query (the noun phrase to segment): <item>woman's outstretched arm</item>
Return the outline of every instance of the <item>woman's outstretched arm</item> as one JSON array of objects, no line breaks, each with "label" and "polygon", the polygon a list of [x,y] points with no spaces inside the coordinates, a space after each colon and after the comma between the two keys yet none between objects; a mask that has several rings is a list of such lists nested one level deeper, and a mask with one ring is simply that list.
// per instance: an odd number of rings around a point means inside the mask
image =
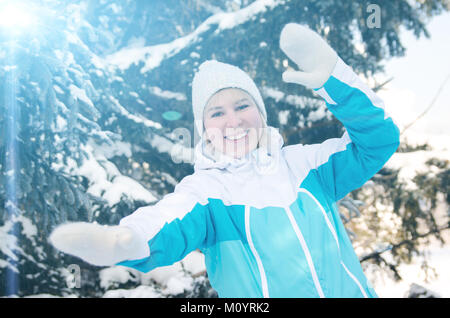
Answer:
[{"label": "woman's outstretched arm", "polygon": [[209,246],[214,238],[214,228],[209,217],[209,211],[208,202],[201,197],[195,183],[195,177],[187,175],[176,187],[174,192],[167,195],[154,205],[141,207],[128,216],[121,220],[119,225],[109,226],[82,222],[70,223],[59,226],[51,234],[50,241],[56,248],[64,252],[78,257],[94,265],[103,266],[121,265],[131,267],[146,273],[156,267],[170,265],[182,259],[193,250]]}]

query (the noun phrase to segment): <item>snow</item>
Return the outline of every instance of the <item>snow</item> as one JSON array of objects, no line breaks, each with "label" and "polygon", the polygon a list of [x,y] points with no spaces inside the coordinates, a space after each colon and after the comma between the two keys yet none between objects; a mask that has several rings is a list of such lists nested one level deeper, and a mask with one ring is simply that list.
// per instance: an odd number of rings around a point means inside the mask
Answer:
[{"label": "snow", "polygon": [[[9,258],[15,260],[17,260],[17,256],[14,254],[14,250],[18,249],[17,248],[17,238],[13,235],[8,233],[11,231],[13,224],[10,220],[9,222],[5,222],[5,224],[4,225],[0,227],[0,251]],[[8,262],[2,261],[0,263],[0,267],[8,267],[12,268],[12,265]],[[13,268],[16,272],[17,268]]]},{"label": "snow", "polygon": [[[404,141],[411,145],[422,145],[426,143],[430,145],[433,150],[438,151],[450,151],[450,145],[449,134],[444,133],[444,134],[429,133],[425,133],[412,129],[404,131],[406,132],[402,134],[402,141]],[[429,126],[433,124],[433,122],[429,122]],[[448,155],[447,158],[450,158]]]},{"label": "snow", "polygon": [[201,252],[197,251],[194,251],[186,256],[182,261],[185,270],[189,272],[193,275],[197,275],[205,271],[206,269],[205,264],[205,260],[204,256]]},{"label": "snow", "polygon": [[382,298],[403,298],[412,284],[418,284],[438,294],[442,297],[449,298],[450,294],[449,285],[450,287],[450,273],[448,269],[450,268],[450,248],[449,244],[443,247],[442,247],[436,243],[429,247],[428,265],[434,268],[439,276],[426,279],[426,278],[421,267],[421,259],[417,259],[411,264],[403,264],[399,266],[399,272],[403,279],[399,282],[396,282],[391,278],[378,272],[378,275],[372,275],[371,280],[378,295]]},{"label": "snow", "polygon": [[208,31],[212,26],[217,26],[216,33],[235,27],[248,21],[255,18],[257,14],[262,13],[284,3],[284,1],[270,0],[257,0],[248,6],[240,10],[227,13],[222,12],[214,14],[207,19],[191,33],[183,37],[178,38],[169,43],[165,43],[152,46],[144,46],[142,43],[127,47],[107,56],[104,60],[108,63],[115,66],[122,71],[127,69],[132,65],[139,65],[140,62],[144,62],[144,66],[141,70],[141,74],[147,72],[159,66],[163,60],[172,57],[188,46],[198,41],[203,33]]},{"label": "snow", "polygon": [[103,296],[103,298],[157,298],[161,297],[160,293],[157,292],[154,287],[142,285],[134,289],[119,289],[107,291]]},{"label": "snow", "polygon": [[150,92],[155,95],[161,97],[168,99],[174,99],[180,101],[185,101],[188,99],[187,98],[184,93],[179,93],[166,90],[162,90],[161,88],[157,87],[149,87]]},{"label": "snow", "polygon": [[189,35],[182,38],[178,38],[172,42],[153,46],[133,47],[127,47],[106,57],[105,59],[108,63],[116,66],[122,70],[128,69],[133,64],[138,64],[142,61],[146,64],[140,72],[144,73],[158,67],[163,60],[176,54],[191,42],[193,41],[193,35]]},{"label": "snow", "polygon": [[87,95],[85,90],[78,87],[72,84],[69,87],[70,92],[72,96],[92,107],[94,107],[94,105],[91,100]]},{"label": "snow", "polygon": [[440,295],[425,288],[419,285],[413,283],[410,288],[409,296],[410,295],[415,295],[412,297],[421,298],[437,298],[441,297]]},{"label": "snow", "polygon": [[169,294],[178,294],[182,293],[186,290],[192,290],[193,283],[194,281],[192,277],[193,276],[183,275],[179,275],[175,276],[171,276],[166,285],[166,292]]},{"label": "snow", "polygon": [[109,5],[109,6],[115,14],[119,13],[120,12],[120,8],[116,5],[118,4],[113,3]]},{"label": "snow", "polygon": [[301,108],[304,108],[305,106],[305,97],[293,95],[290,95],[286,96],[286,102],[292,105],[295,105]]},{"label": "snow", "polygon": [[134,180],[128,177],[124,176],[116,176],[112,181],[112,185],[106,190],[103,196],[111,205],[113,205],[119,202],[122,195],[124,194],[131,198],[135,200],[139,200],[147,202],[152,202],[156,200],[155,196]]},{"label": "snow", "polygon": [[56,117],[56,131],[61,132],[65,131],[67,126],[67,121],[62,117],[58,114]]},{"label": "snow", "polygon": [[280,111],[278,112],[279,120],[280,124],[282,125],[286,125],[287,123],[288,118],[290,111],[288,110],[283,110],[285,111]]},{"label": "snow", "polygon": [[145,106],[146,104],[144,101],[138,98],[136,101],[137,102],[140,104]]},{"label": "snow", "polygon": [[109,205],[112,206],[116,204],[121,200],[121,196],[125,195],[136,200],[140,200],[151,203],[157,200],[154,195],[133,179],[122,175],[114,164],[106,159],[102,154],[98,153],[94,156],[92,146],[88,144],[81,148],[88,153],[88,157],[78,169],[74,170],[75,174],[82,175],[88,178],[91,182],[87,192],[103,198],[107,200]]},{"label": "snow", "polygon": [[285,95],[285,93],[274,88],[268,87],[264,87],[261,89],[263,94],[267,97],[273,98],[276,102],[280,102],[279,101],[284,99]]},{"label": "snow", "polygon": [[[274,88],[266,86],[263,87],[261,87],[261,92],[264,98],[269,97],[273,99],[277,102],[283,101],[284,102],[297,107],[304,108],[305,108],[309,101],[313,103],[314,102],[318,102],[304,96],[292,95],[287,95],[283,92]],[[325,105],[324,103],[321,104]]]},{"label": "snow", "polygon": [[193,164],[194,162],[195,152],[194,148],[180,144],[181,143],[175,143],[164,137],[157,135],[153,135],[150,140],[151,146],[155,148],[160,152],[164,152],[170,154],[172,160],[176,163],[180,163],[184,162]]},{"label": "snow", "polygon": [[106,290],[112,286],[116,283],[125,283],[131,280],[135,280],[133,277],[133,270],[124,267],[118,266],[110,267],[99,271],[99,275],[100,281],[100,286]]},{"label": "snow", "polygon": [[100,70],[106,69],[107,69],[106,64],[102,59],[95,55],[94,54],[91,58],[91,61],[94,66],[99,70],[96,70],[98,76],[103,76],[103,72]]},{"label": "snow", "polygon": [[309,112],[307,120],[310,121],[317,121],[322,119],[326,117],[329,112],[327,112],[327,109],[325,105],[320,105],[316,110]]},{"label": "snow", "polygon": [[[193,276],[203,273],[206,269],[204,263],[204,255],[198,251],[194,251],[189,254],[181,261],[169,266],[165,266],[157,268],[145,274],[133,269],[121,266],[116,266],[104,269],[100,271],[100,280],[101,288],[108,289],[103,297],[140,297],[151,298],[162,297],[170,295],[179,294],[191,290],[194,281]],[[114,288],[115,284],[128,282],[130,281],[140,282],[140,286],[134,289],[124,290],[126,289],[109,289]],[[157,291],[152,285],[155,281],[162,289]]]},{"label": "snow", "polygon": [[[307,120],[312,122],[315,121],[320,120],[326,117],[330,117],[331,113],[327,111],[327,109],[324,102],[317,103],[317,102],[302,96],[287,95],[283,92],[277,89],[267,86],[263,86],[261,90],[264,97],[269,97],[275,100],[276,103],[282,101],[295,106],[299,107],[304,108],[308,100],[317,105],[317,109],[309,113]],[[285,124],[287,121],[288,112],[279,112],[279,116],[280,124]],[[299,122],[300,125],[304,123]]]},{"label": "snow", "polygon": [[[67,166],[62,163],[62,158],[59,157],[59,162],[52,163],[52,168],[56,170],[62,169],[73,175],[78,175],[86,177],[90,182],[87,192],[91,194],[106,199],[110,207],[121,201],[122,194],[135,200],[140,200],[150,203],[154,202],[158,199],[152,193],[132,178],[122,175],[114,164],[106,159],[107,157],[120,154],[131,155],[129,145],[125,143],[119,143],[115,146],[101,146],[100,148],[91,141],[85,145],[81,145],[81,149],[87,153],[87,157],[79,168],[76,162],[73,158],[67,158]],[[100,151],[105,149],[105,154]]]},{"label": "snow", "polygon": [[[54,53],[58,60],[62,62],[64,64],[68,66],[76,63],[72,52],[68,51],[54,50]],[[76,41],[76,40],[70,33],[66,33],[67,36],[71,35],[70,36],[70,40],[72,41]]]},{"label": "snow", "polygon": [[[43,294],[38,294],[27,296],[22,297],[24,298],[61,298],[61,296],[58,296],[46,293],[41,293]],[[64,296],[64,298],[76,298],[76,296],[74,295],[67,295],[69,296]]]},{"label": "snow", "polygon": [[429,159],[434,158],[450,158],[450,151],[427,151],[423,150],[421,151],[417,151],[413,153],[395,153],[390,159],[386,165],[386,167],[397,169],[400,169],[399,178],[406,183],[409,189],[416,189],[416,185],[412,182],[412,178],[416,175],[420,173],[428,173],[431,168],[424,163]]},{"label": "snow", "polygon": [[[446,242],[443,246],[433,239],[431,244],[426,246],[427,252],[427,262],[436,272],[436,277],[425,277],[422,265],[423,257],[416,258],[411,264],[402,264],[399,268],[399,272],[403,279],[399,282],[395,282],[392,278],[388,277],[378,271],[376,274],[366,271],[374,285],[377,292],[380,297],[394,298],[405,297],[410,288],[414,288],[414,284],[418,284],[446,298],[450,297],[450,273],[448,270],[450,267],[450,234],[448,230],[442,233]],[[431,158],[437,158],[443,160],[450,160],[450,144],[448,140],[448,136],[443,135],[425,134],[412,130],[408,130],[401,137],[403,142],[407,141],[411,145],[420,145],[427,143],[431,146],[432,150],[422,150],[405,153],[394,153],[385,166],[389,168],[399,169],[399,179],[405,183],[408,189],[413,190],[418,188],[412,180],[418,173],[426,173],[431,176],[439,170],[435,167],[429,167],[424,163]],[[438,202],[438,212],[435,214],[442,217],[437,222],[444,222],[448,214],[447,209],[444,204]],[[390,228],[385,224],[386,229]],[[439,200],[443,201],[442,196]],[[382,220],[386,221],[382,216]]]},{"label": "snow", "polygon": [[433,150],[422,150],[405,153],[396,152],[388,161],[385,166],[394,169],[399,169],[399,179],[406,183],[407,189],[416,189],[417,185],[411,180],[419,173],[434,173],[433,168],[425,164],[426,161],[432,158],[437,158],[446,160],[450,160],[450,144],[447,137],[443,136],[422,135],[416,135],[412,132],[408,132],[407,136],[402,136],[401,140],[406,141],[412,145],[420,145],[425,143],[429,143]]},{"label": "snow", "polygon": [[33,237],[37,235],[38,231],[36,226],[34,225],[30,219],[22,215],[20,215],[16,217],[17,221],[21,223],[22,227],[22,234],[26,237],[31,240],[33,240]]},{"label": "snow", "polygon": [[11,70],[15,70],[17,69],[17,65],[5,65],[7,66],[3,66],[4,71],[6,72],[10,72]]},{"label": "snow", "polygon": [[53,85],[54,90],[59,94],[64,94],[63,90],[59,87],[61,86],[55,85]]},{"label": "snow", "polygon": [[191,52],[190,56],[192,59],[196,59],[200,58],[200,57],[199,53],[195,52]]},{"label": "snow", "polygon": [[[37,227],[32,223],[30,219],[26,217],[22,215],[15,216],[11,219],[6,221],[3,226],[0,227],[0,252],[6,255],[7,259],[18,260],[18,258],[15,254],[17,252],[23,256],[32,259],[32,257],[24,254],[23,250],[18,245],[17,239],[15,235],[10,233],[13,231],[13,225],[16,223],[20,223],[22,227],[22,234],[33,242],[34,242],[34,238],[37,234]],[[8,267],[14,271],[18,272],[17,268],[14,267],[10,262],[0,259],[0,268],[4,268]]]},{"label": "snow", "polygon": [[[421,266],[423,258],[416,258],[412,264],[402,264],[399,268],[399,272],[403,279],[399,282],[396,282],[391,278],[379,272],[376,274],[366,271],[374,285],[379,297],[396,298],[405,297],[410,288],[414,288],[414,284],[418,284],[446,298],[450,297],[450,273],[448,270],[450,267],[450,233],[447,231],[442,233],[447,243],[443,246],[435,241],[425,247],[428,251],[427,260],[429,265],[436,270],[437,277],[430,277],[427,279]],[[431,146],[432,150],[422,150],[405,153],[396,152],[389,160],[385,166],[389,168],[399,169],[399,179],[405,183],[407,188],[411,190],[417,189],[416,184],[411,180],[419,173],[426,173],[431,176],[439,170],[435,167],[426,166],[425,162],[432,158],[437,158],[443,160],[450,160],[450,144],[447,135],[418,132],[412,129],[406,131],[401,137],[402,142],[406,142],[411,145],[422,145],[427,143]],[[438,213],[444,218],[448,215],[444,204],[440,208],[438,202]]]},{"label": "snow", "polygon": [[284,4],[284,1],[268,0],[260,0],[254,2],[248,6],[238,11],[228,13],[224,13],[214,16],[219,19],[218,28],[219,29],[214,32],[218,33],[223,30],[230,29],[235,27],[246,22],[251,19],[254,19],[256,15],[264,12],[268,9],[271,9],[280,4]]},{"label": "snow", "polygon": [[160,129],[162,128],[161,124],[158,123],[148,119],[141,116],[132,114],[125,109],[119,102],[117,99],[112,96],[109,96],[109,100],[115,105],[120,113],[130,119],[137,123],[142,124],[148,127],[157,128],[155,129]]},{"label": "snow", "polygon": [[101,155],[103,156],[107,159],[111,158],[115,156],[123,156],[128,157],[128,158],[132,156],[131,144],[127,142],[120,141],[116,141],[112,144],[108,145],[105,143],[98,145],[96,144],[94,149],[93,150],[95,156]]}]

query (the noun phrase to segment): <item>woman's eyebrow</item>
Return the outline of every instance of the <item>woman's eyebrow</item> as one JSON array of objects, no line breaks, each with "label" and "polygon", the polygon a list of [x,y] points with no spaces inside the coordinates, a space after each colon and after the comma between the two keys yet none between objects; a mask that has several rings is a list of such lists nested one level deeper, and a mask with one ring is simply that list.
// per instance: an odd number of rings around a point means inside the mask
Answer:
[{"label": "woman's eyebrow", "polygon": [[224,107],[220,106],[213,106],[209,108],[208,107],[207,112],[209,112],[217,109],[221,109]]},{"label": "woman's eyebrow", "polygon": [[[206,112],[209,112],[217,109],[221,109],[224,107],[223,106],[218,106],[220,105],[216,106],[213,106],[207,109]],[[234,105],[241,104],[239,103],[246,102],[250,102],[248,98],[243,98],[239,100],[235,102],[234,101]]]},{"label": "woman's eyebrow", "polygon": [[239,104],[245,101],[248,102],[250,102],[248,98],[243,98],[239,100],[234,103],[235,105],[238,104]]}]

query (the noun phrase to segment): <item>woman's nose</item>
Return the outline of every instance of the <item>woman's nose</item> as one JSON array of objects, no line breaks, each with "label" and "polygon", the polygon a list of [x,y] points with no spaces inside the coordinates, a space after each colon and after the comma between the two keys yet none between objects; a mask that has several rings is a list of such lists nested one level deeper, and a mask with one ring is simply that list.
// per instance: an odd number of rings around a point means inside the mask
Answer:
[{"label": "woman's nose", "polygon": [[241,126],[242,120],[239,115],[235,112],[229,112],[227,115],[227,121],[226,126],[232,128]]}]

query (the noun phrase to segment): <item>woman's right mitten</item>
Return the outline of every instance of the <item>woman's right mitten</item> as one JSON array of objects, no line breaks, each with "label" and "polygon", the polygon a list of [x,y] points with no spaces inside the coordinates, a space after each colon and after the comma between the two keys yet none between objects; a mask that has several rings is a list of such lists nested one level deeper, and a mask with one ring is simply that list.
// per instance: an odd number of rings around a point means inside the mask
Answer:
[{"label": "woman's right mitten", "polygon": [[78,257],[91,264],[99,266],[112,266],[122,261],[142,258],[142,255],[150,255],[149,247],[146,241],[141,238],[130,228],[123,226],[107,226],[94,223],[78,222],[59,225],[51,234],[49,239],[52,245],[59,250],[65,253]]}]

